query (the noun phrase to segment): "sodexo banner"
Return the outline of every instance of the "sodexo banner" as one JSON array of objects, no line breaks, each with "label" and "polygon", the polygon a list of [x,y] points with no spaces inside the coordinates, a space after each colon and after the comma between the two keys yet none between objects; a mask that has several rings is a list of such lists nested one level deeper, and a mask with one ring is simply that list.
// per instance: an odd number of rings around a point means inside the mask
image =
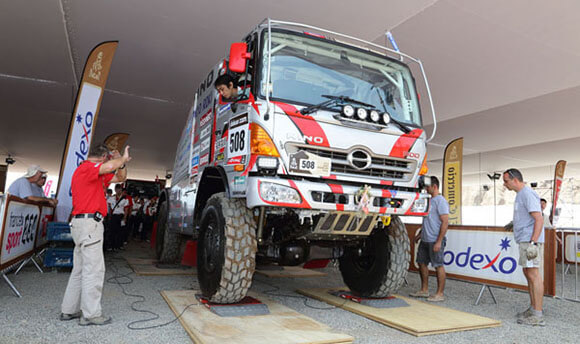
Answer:
[{"label": "sodexo banner", "polygon": [[117,42],[104,42],[95,47],[87,59],[84,70],[70,124],[67,141],[63,155],[57,192],[57,197],[59,201],[56,211],[56,220],[60,222],[67,222],[72,209],[71,179],[76,168],[87,158],[98,116],[100,105],[114,54],[118,44]]},{"label": "sodexo banner", "polygon": [[522,267],[518,265],[519,252],[518,245],[514,239],[513,233],[509,232],[462,230],[451,230],[447,232],[447,245],[444,255],[444,261],[446,273],[512,284],[526,286],[527,282],[523,274]]}]

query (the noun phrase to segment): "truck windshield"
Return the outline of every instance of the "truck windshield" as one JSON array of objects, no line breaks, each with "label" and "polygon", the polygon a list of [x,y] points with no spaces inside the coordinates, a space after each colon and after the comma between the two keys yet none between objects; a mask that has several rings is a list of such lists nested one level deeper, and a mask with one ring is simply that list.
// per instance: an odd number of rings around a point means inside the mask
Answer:
[{"label": "truck windshield", "polygon": [[[407,66],[380,55],[349,47],[341,44],[310,36],[282,31],[272,31],[271,74],[271,98],[292,103],[307,105],[317,104],[327,100],[322,95],[346,96],[373,105],[378,111],[385,111],[400,122],[421,127],[421,118],[413,79]],[[262,47],[260,93],[264,96],[266,89],[268,35],[265,33]]]}]

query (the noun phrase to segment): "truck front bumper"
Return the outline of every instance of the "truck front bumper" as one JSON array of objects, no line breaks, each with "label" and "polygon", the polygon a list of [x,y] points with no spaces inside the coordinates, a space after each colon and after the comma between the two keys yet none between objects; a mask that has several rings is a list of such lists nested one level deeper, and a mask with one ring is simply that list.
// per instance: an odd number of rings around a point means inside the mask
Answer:
[{"label": "truck front bumper", "polygon": [[269,177],[249,177],[247,184],[247,206],[251,208],[263,206],[270,207],[294,208],[326,211],[331,212],[356,212],[363,211],[375,214],[421,216],[427,215],[429,204],[429,195],[425,193],[404,191],[371,186],[366,193],[369,202],[365,202],[362,196],[362,188],[354,186],[335,184],[323,182],[302,181]]}]

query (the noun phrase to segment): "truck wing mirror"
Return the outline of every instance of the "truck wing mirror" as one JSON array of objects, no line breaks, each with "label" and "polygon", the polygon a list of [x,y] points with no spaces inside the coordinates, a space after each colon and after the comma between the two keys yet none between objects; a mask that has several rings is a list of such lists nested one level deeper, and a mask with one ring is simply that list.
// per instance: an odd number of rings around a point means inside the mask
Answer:
[{"label": "truck wing mirror", "polygon": [[230,48],[229,63],[229,70],[238,73],[242,73],[246,71],[246,60],[251,59],[251,53],[247,52],[248,47],[247,43],[241,42],[233,43]]}]

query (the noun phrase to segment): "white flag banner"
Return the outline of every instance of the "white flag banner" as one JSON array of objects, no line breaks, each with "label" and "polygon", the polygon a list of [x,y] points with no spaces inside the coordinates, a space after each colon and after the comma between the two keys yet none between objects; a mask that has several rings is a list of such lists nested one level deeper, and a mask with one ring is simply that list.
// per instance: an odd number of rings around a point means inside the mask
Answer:
[{"label": "white flag banner", "polygon": [[87,158],[96,124],[101,102],[113,57],[118,43],[114,42],[104,42],[95,47],[87,59],[72,116],[62,162],[57,193],[58,205],[56,209],[56,222],[67,222],[72,210],[72,201],[71,184],[72,176],[77,167]]}]

